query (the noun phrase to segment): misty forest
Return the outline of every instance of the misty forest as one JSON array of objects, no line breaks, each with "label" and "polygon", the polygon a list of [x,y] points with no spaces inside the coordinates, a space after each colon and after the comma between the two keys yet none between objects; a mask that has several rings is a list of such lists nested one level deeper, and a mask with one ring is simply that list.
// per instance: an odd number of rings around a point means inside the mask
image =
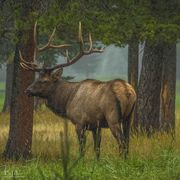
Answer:
[{"label": "misty forest", "polygon": [[84,0],[25,0],[0,0],[0,179],[30,179],[34,180],[45,179],[104,179],[180,179],[180,173],[180,41],[180,0],[143,0],[106,0],[102,1]]}]

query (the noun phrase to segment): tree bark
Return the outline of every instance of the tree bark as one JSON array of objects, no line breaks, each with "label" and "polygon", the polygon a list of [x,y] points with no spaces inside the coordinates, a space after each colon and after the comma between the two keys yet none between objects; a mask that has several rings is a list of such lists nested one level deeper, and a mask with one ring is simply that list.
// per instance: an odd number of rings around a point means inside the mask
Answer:
[{"label": "tree bark", "polygon": [[[138,39],[134,38],[129,42],[128,47],[128,81],[134,88],[137,93],[138,80],[138,76],[139,60],[139,44]],[[131,119],[133,124],[133,128],[132,131],[134,131],[134,113],[133,113]],[[135,108],[134,112],[136,111],[136,105]]]},{"label": "tree bark", "polygon": [[[20,8],[20,20],[26,24],[23,24],[27,27],[22,27],[23,29],[19,29],[18,39],[19,41],[16,47],[14,59],[14,64],[13,83],[12,94],[13,94],[11,102],[10,115],[10,124],[9,135],[8,139],[4,153],[5,158],[12,159],[21,159],[19,158],[27,159],[31,157],[32,134],[33,126],[33,119],[34,99],[26,96],[24,92],[27,88],[34,80],[34,72],[27,71],[20,67],[19,56],[19,49],[20,49],[24,58],[28,62],[32,62],[34,58],[33,58],[35,47],[34,48],[33,26],[31,26],[33,19],[32,13],[36,12],[39,16],[46,11],[48,6],[53,4],[52,2],[39,0],[40,1],[30,0],[24,1],[16,1]],[[26,23],[28,22],[28,26]]]},{"label": "tree bark", "polygon": [[128,82],[134,87],[135,91],[137,90],[138,80],[138,64],[139,64],[138,62],[139,44],[138,40],[134,39],[133,39],[129,42],[128,51]]},{"label": "tree bark", "polygon": [[162,77],[163,57],[163,50],[162,52],[163,47],[163,43],[154,44],[148,41],[147,41],[145,45],[142,68],[139,84],[138,90],[137,107],[135,115],[134,125],[138,130],[139,128],[144,131],[149,135],[150,135],[155,131],[160,129],[159,114],[160,116],[160,103],[161,81]]},{"label": "tree bark", "polygon": [[13,73],[13,68],[14,70],[13,65],[13,63],[11,62],[12,63],[7,63],[6,68],[6,83],[5,94],[5,98],[3,107],[2,112],[8,112],[10,111],[11,97],[12,93],[12,89]]},{"label": "tree bark", "polygon": [[21,68],[20,69],[19,56],[19,49],[21,49],[23,55],[27,61],[31,61],[33,59],[34,45],[33,39],[32,34],[33,36],[33,30],[31,29],[32,30],[27,30],[20,33],[20,39],[22,38],[22,34],[27,35],[28,39],[26,43],[22,44],[22,42],[21,41],[22,46],[20,48],[20,44],[17,44],[15,52],[14,61],[13,85],[12,92],[13,96],[12,97],[10,113],[10,124],[9,135],[8,139],[4,153],[5,158],[18,160],[19,158],[27,159],[31,157],[32,134],[33,122],[33,111],[34,107],[33,98],[30,98],[26,96],[24,92],[27,87],[33,82],[34,78],[34,73],[32,72],[27,71]]},{"label": "tree bark", "polygon": [[162,78],[161,95],[161,111],[160,121],[162,130],[166,131],[167,132],[174,132],[175,128],[175,107],[176,87],[176,44],[167,44],[164,49],[164,53],[163,70]]}]

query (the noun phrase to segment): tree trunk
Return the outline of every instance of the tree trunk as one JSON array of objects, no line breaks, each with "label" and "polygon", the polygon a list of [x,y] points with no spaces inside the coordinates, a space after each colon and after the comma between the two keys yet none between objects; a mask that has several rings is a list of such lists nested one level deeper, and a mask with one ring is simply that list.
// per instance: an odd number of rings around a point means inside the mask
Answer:
[{"label": "tree trunk", "polygon": [[139,45],[138,40],[134,39],[129,42],[128,51],[128,82],[134,87],[135,91],[137,90],[138,80],[138,59]]},{"label": "tree trunk", "polygon": [[161,83],[162,73],[163,59],[162,54],[163,56],[162,48],[163,50],[163,43],[153,44],[151,42],[147,41],[145,45],[142,68],[139,84],[138,91],[137,106],[134,123],[136,128],[139,128],[144,131],[149,135],[151,135],[155,130],[159,130],[160,128],[159,116],[160,114],[160,101]]},{"label": "tree trunk", "polygon": [[[137,39],[133,39],[129,42],[128,47],[128,81],[134,88],[137,93],[138,79],[138,75],[139,59],[139,43]],[[133,127],[132,131],[134,131],[134,113],[133,114],[131,119],[133,123]],[[134,112],[136,111],[136,105],[135,108]]]},{"label": "tree trunk", "polygon": [[167,45],[169,44],[167,44],[164,49],[164,55],[163,70],[162,79],[161,98],[161,114],[160,121],[162,130],[166,131],[167,132],[173,132],[175,127],[175,107],[176,87],[176,44]]},{"label": "tree trunk", "polygon": [[21,68],[20,69],[19,56],[19,50],[20,48],[22,52],[23,57],[24,56],[27,61],[32,61],[33,57],[34,48],[34,44],[32,34],[33,36],[33,30],[31,29],[32,30],[27,30],[22,32],[19,39],[22,39],[22,34],[27,36],[28,38],[27,42],[22,45],[21,49],[19,43],[16,47],[14,62],[13,85],[12,92],[13,96],[12,97],[10,113],[10,124],[9,135],[8,139],[4,153],[5,158],[18,160],[19,158],[28,159],[31,155],[32,136],[33,120],[33,111],[34,107],[33,98],[30,98],[26,96],[24,92],[27,87],[33,82],[34,78],[34,73],[32,72],[27,71]]},{"label": "tree trunk", "polygon": [[14,70],[13,66],[13,63],[11,62],[12,63],[7,63],[6,68],[6,85],[5,94],[5,98],[3,107],[2,112],[9,112],[10,110],[11,99],[12,89],[13,73],[13,68]]}]

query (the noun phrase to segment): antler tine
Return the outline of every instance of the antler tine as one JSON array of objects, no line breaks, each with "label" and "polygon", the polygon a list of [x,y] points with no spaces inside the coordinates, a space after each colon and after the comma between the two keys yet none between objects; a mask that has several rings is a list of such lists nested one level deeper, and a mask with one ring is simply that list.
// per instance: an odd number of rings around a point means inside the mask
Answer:
[{"label": "antler tine", "polygon": [[51,35],[50,36],[47,44],[40,48],[38,48],[38,51],[41,52],[49,48],[50,48],[51,42],[55,34],[56,29],[55,27]]},{"label": "antler tine", "polygon": [[19,55],[22,62],[28,65],[28,64],[31,65],[36,66],[37,68],[38,65],[34,63],[32,63],[25,61],[23,57],[22,58],[22,54],[20,50],[19,51]]},{"label": "antler tine", "polygon": [[102,47],[101,49],[93,48],[93,44],[92,37],[91,33],[89,33],[89,49],[85,51],[83,51],[84,55],[87,55],[93,53],[100,53],[104,51],[104,50]]},{"label": "antler tine", "polygon": [[84,47],[84,43],[83,39],[82,30],[81,22],[79,22],[79,35],[78,35],[80,47],[80,52],[83,52]]},{"label": "antler tine", "polygon": [[56,30],[56,29],[55,27],[51,35],[50,36],[50,37],[47,44],[42,47],[37,49],[39,53],[40,52],[41,52],[47,49],[54,48],[66,48],[72,46],[70,44],[56,45],[51,44],[51,42],[55,34]]},{"label": "antler tine", "polygon": [[69,63],[70,62],[69,53],[67,49],[66,50],[66,54],[67,62]]},{"label": "antler tine", "polygon": [[65,57],[67,62],[69,63],[70,59],[69,57],[69,53],[67,49],[66,50],[65,52],[61,52],[61,54]]},{"label": "antler tine", "polygon": [[23,58],[22,55],[21,51],[19,49],[19,56],[21,61],[26,62]]},{"label": "antler tine", "polygon": [[54,28],[52,33],[49,39],[49,45],[52,40],[55,34],[56,30],[56,28]]},{"label": "antler tine", "polygon": [[20,64],[23,69],[28,70],[32,70],[33,72],[34,69],[26,64],[22,62]]},{"label": "antler tine", "polygon": [[89,49],[86,51],[84,52],[87,54],[91,52],[93,47],[92,38],[91,33],[89,33]]},{"label": "antler tine", "polygon": [[35,62],[37,57],[37,48],[38,50],[37,43],[37,22],[36,20],[34,27],[33,38],[34,36],[34,49],[33,62]]},{"label": "antler tine", "polygon": [[19,51],[20,62],[21,61],[20,63],[21,67],[25,69],[26,70],[37,71],[37,72],[41,70],[41,68],[38,68],[38,65],[34,63],[32,63],[25,61],[23,57],[22,58],[22,54],[20,50]]},{"label": "antler tine", "polygon": [[95,48],[93,48],[93,45],[91,33],[89,33],[89,49],[86,51],[84,51],[85,56],[86,55],[93,53],[102,53],[104,50],[104,48],[99,49]]}]

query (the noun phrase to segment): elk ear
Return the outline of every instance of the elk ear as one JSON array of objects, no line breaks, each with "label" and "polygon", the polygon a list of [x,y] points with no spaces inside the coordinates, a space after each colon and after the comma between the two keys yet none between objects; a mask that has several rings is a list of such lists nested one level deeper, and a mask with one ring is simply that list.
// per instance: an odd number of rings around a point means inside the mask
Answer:
[{"label": "elk ear", "polygon": [[58,81],[56,80],[60,79],[61,76],[63,72],[63,68],[61,68],[52,73],[52,75],[51,75],[54,81]]}]

